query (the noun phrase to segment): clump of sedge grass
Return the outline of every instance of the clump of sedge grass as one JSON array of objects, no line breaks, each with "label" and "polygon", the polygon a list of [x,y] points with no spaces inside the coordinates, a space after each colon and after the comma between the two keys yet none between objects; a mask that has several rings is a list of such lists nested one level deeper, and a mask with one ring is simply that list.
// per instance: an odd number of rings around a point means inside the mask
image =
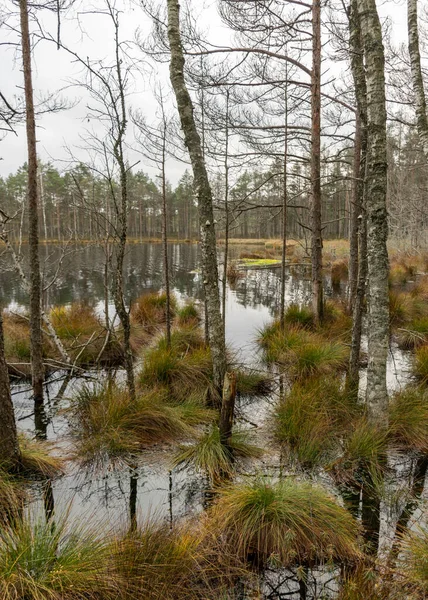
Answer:
[{"label": "clump of sedge grass", "polygon": [[284,316],[284,322],[290,325],[295,325],[303,327],[310,328],[314,325],[314,316],[312,311],[309,307],[305,306],[301,306],[294,304],[290,304],[286,310]]},{"label": "clump of sedge grass", "polygon": [[398,333],[398,343],[400,347],[406,350],[411,350],[420,347],[428,342],[428,317],[422,317],[411,321],[410,323],[400,329]]},{"label": "clump of sedge grass", "polygon": [[271,394],[273,390],[273,384],[272,379],[265,374],[254,370],[248,370],[238,369],[236,372],[236,381],[237,393],[242,396],[250,397],[255,396],[267,396]]},{"label": "clump of sedge grass", "polygon": [[[141,296],[134,302],[131,312],[131,316],[134,322],[144,326],[148,329],[152,330],[166,322],[166,306],[167,298],[166,293],[157,293],[145,294]],[[170,313],[171,317],[175,316],[177,308],[177,299],[172,293],[170,296]]]},{"label": "clump of sedge grass", "polygon": [[264,453],[261,449],[249,443],[249,437],[247,432],[241,431],[234,431],[228,443],[230,450],[222,444],[218,426],[213,426],[210,430],[203,434],[199,438],[194,444],[187,446],[183,446],[177,455],[174,460],[174,465],[191,466],[198,472],[205,473],[209,478],[212,484],[216,485],[226,477],[230,477],[234,471],[234,465],[232,458],[237,459],[258,458]]},{"label": "clump of sedge grass", "polygon": [[192,326],[196,327],[200,321],[200,315],[197,305],[192,301],[188,301],[186,304],[177,310],[177,324],[180,326]]},{"label": "clump of sedge grass", "polygon": [[348,259],[344,258],[342,259],[338,259],[333,262],[331,268],[331,279],[333,287],[339,287],[341,282],[341,281],[345,281],[348,277]]},{"label": "clump of sedge grass", "polygon": [[29,324],[27,320],[17,315],[5,315],[3,324],[4,331],[5,354],[7,362],[25,362],[30,361],[31,356],[30,347],[30,339]]},{"label": "clump of sedge grass", "polygon": [[230,262],[227,268],[227,272],[226,274],[228,283],[232,286],[236,284],[238,280],[245,276],[244,275],[234,262]]},{"label": "clump of sedge grass", "polygon": [[401,592],[406,594],[398,597],[421,599],[426,597],[428,593],[428,532],[424,529],[420,527],[418,529],[407,533],[402,540],[401,548],[402,552],[399,563],[399,577],[397,582],[397,586]]},{"label": "clump of sedge grass", "polygon": [[252,559],[257,565],[262,566],[272,561],[285,567],[309,562],[320,563],[338,560],[341,564],[360,557],[357,540],[359,527],[348,511],[343,508],[324,490],[320,487],[289,478],[275,482],[257,478],[252,481],[229,486],[222,490],[218,501],[212,510],[212,518],[215,526],[224,537],[228,546],[244,559]]},{"label": "clump of sedge grass", "polygon": [[26,495],[23,487],[17,477],[10,474],[6,468],[0,467],[0,528],[5,526],[11,523],[19,516],[22,511],[23,505]]},{"label": "clump of sedge grass", "polygon": [[109,546],[106,540],[99,537],[92,531],[86,528],[74,526],[72,532],[67,526],[65,518],[55,520],[55,527],[49,522],[22,520],[16,522],[13,527],[0,530],[0,597],[9,600],[40,600],[66,598],[70,600],[81,600],[85,598],[94,598],[117,599],[119,592],[109,571]]},{"label": "clump of sedge grass", "polygon": [[61,339],[68,340],[74,340],[82,338],[87,338],[93,334],[102,331],[102,327],[92,307],[86,304],[74,303],[68,306],[62,306],[54,307],[50,313],[50,318],[53,326],[57,334]]},{"label": "clump of sedge grass", "polygon": [[413,369],[416,377],[426,384],[428,381],[428,345],[424,345],[416,350],[415,354],[414,365]]},{"label": "clump of sedge grass", "polygon": [[32,438],[23,434],[19,434],[20,460],[21,466],[26,476],[36,476],[48,478],[52,478],[63,473],[64,467],[64,460],[61,458],[52,454],[52,447],[48,442]]},{"label": "clump of sedge grass", "polygon": [[387,445],[387,432],[381,430],[369,422],[365,416],[364,416],[351,423],[351,430],[349,434],[345,439],[343,445],[343,455],[332,466],[332,472],[339,483],[361,483],[361,477],[365,477],[365,474],[369,474],[371,486],[381,479],[380,475],[384,469],[383,459],[385,456]]},{"label": "clump of sedge grass", "polygon": [[156,443],[171,442],[187,436],[191,431],[175,408],[167,404],[165,394],[156,390],[146,392],[138,396],[135,402],[131,401],[126,390],[114,385],[105,386],[85,387],[81,389],[75,398],[71,410],[71,418],[77,449],[77,455],[84,463],[95,466],[102,465],[107,461],[126,461],[134,454],[140,452],[146,447]]},{"label": "clump of sedge grass", "polygon": [[428,392],[424,387],[414,386],[410,386],[395,395],[392,399],[389,406],[389,434],[393,444],[406,450],[416,450],[424,453],[428,452]]},{"label": "clump of sedge grass", "polygon": [[213,390],[212,381],[212,362],[209,348],[206,348],[202,337],[199,331],[193,328],[183,328],[173,332],[171,339],[171,348],[167,347],[165,336],[159,340],[157,345],[149,349],[143,357],[143,365],[139,378],[140,386],[144,387],[163,386],[169,389],[170,401],[177,402],[185,401],[192,397],[205,398]]},{"label": "clump of sedge grass", "polygon": [[115,548],[115,568],[121,581],[121,594],[125,600],[133,600],[140,597],[149,600],[177,600],[217,600],[230,597],[236,577],[244,571],[235,567],[231,558],[216,552],[214,536],[210,537],[203,528],[196,528],[186,524],[171,529],[165,522],[146,522],[140,529],[117,541]]},{"label": "clump of sedge grass", "polygon": [[330,341],[319,334],[310,332],[298,326],[289,326],[283,332],[278,322],[275,322],[260,332],[258,341],[264,350],[265,358],[268,362],[274,362],[287,368],[287,372],[294,378],[303,378],[329,374],[343,369],[347,366],[348,352],[347,347],[339,341]]},{"label": "clump of sedge grass", "polygon": [[312,468],[318,465],[328,463],[338,452],[342,442],[358,409],[352,400],[343,388],[340,381],[330,378],[319,380],[311,380],[294,384],[289,393],[279,404],[274,413],[274,436],[288,452],[291,457],[296,460],[305,468]]}]

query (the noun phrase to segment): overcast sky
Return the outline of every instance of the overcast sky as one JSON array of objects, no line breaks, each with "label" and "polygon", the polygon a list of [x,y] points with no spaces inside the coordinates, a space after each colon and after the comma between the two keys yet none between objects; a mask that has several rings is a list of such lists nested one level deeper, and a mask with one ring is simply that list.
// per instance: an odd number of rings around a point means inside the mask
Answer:
[{"label": "overcast sky", "polygon": [[[87,100],[78,86],[70,86],[71,80],[82,79],[81,71],[64,50],[57,51],[54,45],[48,42],[40,42],[34,51],[33,82],[37,96],[51,94],[61,89],[63,97],[71,99],[75,104],[72,108],[50,115],[45,115],[38,120],[38,155],[43,162],[52,161],[59,170],[65,169],[70,163],[70,155],[67,147],[73,149],[73,155],[83,161],[88,157],[84,149],[87,128],[97,132],[99,124],[88,120]],[[62,40],[84,57],[88,56],[93,60],[111,57],[113,48],[112,27],[107,16],[81,14],[80,22],[83,26],[83,34],[72,20],[62,22]],[[19,53],[8,45],[1,45],[1,92],[8,98],[22,95],[22,76]],[[0,142],[0,176],[5,176],[14,171],[26,161],[26,142],[23,128],[19,127],[16,135],[9,133]],[[217,0],[193,0],[194,14],[211,39],[218,45],[227,44],[228,33],[222,25],[216,11]],[[129,102],[133,107],[141,109],[150,121],[155,118],[156,104],[150,92],[155,77],[147,75],[135,77],[132,83]],[[127,7],[121,18],[121,39],[133,40],[138,27],[144,37],[150,32],[151,23],[138,6],[123,2],[117,3]],[[398,41],[406,41],[406,12],[403,0],[383,0],[378,3],[382,17],[391,17],[394,37]],[[177,182],[185,167],[171,160],[168,166],[168,177],[173,184]],[[138,166],[154,177],[156,171],[137,153],[131,150],[131,163],[141,160]],[[167,65],[160,65],[157,70],[166,92],[169,87]],[[16,37],[3,26],[0,30],[0,43],[15,41]],[[55,33],[56,23],[55,18],[44,13],[43,20],[49,30]],[[8,22],[16,25],[16,18]]]}]

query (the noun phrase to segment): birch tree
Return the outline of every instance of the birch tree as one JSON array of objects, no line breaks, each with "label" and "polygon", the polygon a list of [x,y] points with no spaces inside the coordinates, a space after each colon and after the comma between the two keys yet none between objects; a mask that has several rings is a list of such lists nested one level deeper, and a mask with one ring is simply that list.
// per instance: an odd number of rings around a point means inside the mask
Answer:
[{"label": "birch tree", "polygon": [[427,106],[423,79],[422,74],[420,49],[419,42],[418,19],[418,0],[408,0],[407,6],[408,14],[408,45],[413,89],[415,100],[415,108],[418,134],[420,139],[425,158],[428,159],[428,127]]},{"label": "birch tree", "polygon": [[375,0],[359,0],[358,5],[365,59],[367,94],[367,128],[368,140],[366,174],[367,222],[368,298],[368,363],[366,399],[369,418],[383,427],[387,427],[388,411],[388,398],[386,380],[386,367],[389,344],[389,311],[388,282],[389,266],[388,262],[387,241],[388,230],[386,202],[387,186],[387,157],[386,114],[384,55],[381,26]]},{"label": "birch tree", "polygon": [[220,395],[221,393],[226,366],[225,339],[221,314],[216,247],[216,241],[212,194],[202,150],[201,140],[195,122],[193,111],[193,104],[184,77],[184,68],[185,64],[180,31],[179,6],[178,0],[167,0],[168,20],[168,37],[170,48],[170,78],[175,95],[182,128],[190,158],[197,192],[200,223],[202,266],[208,321],[209,338],[213,364],[213,374],[214,384]]}]

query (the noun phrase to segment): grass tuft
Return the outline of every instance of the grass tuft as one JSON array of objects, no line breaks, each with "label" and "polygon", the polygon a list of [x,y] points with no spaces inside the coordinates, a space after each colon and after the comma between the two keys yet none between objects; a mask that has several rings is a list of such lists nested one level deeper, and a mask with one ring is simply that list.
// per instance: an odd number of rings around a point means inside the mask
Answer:
[{"label": "grass tuft", "polygon": [[102,465],[107,461],[126,461],[134,454],[153,444],[176,441],[189,435],[190,429],[177,409],[165,403],[167,399],[164,392],[155,390],[140,395],[135,402],[131,401],[126,390],[114,385],[84,387],[77,395],[71,408],[71,420],[77,448],[77,455],[84,463],[96,466]]},{"label": "grass tuft", "polygon": [[3,528],[0,532],[0,597],[9,600],[40,600],[65,598],[75,600],[102,598],[106,600],[117,598],[119,593],[109,572],[109,547],[106,539],[99,538],[94,532],[86,528],[74,526],[72,532],[67,528],[66,520],[62,518],[55,521],[55,527],[49,522],[38,522],[32,523],[27,520],[19,521],[11,528]]},{"label": "grass tuft", "polygon": [[177,322],[180,327],[185,326],[192,326],[196,327],[199,323],[201,318],[197,305],[192,301],[188,301],[186,304],[177,310]]},{"label": "grass tuft", "polygon": [[417,378],[421,380],[424,383],[428,383],[428,345],[424,345],[417,349],[415,353],[414,368],[414,372]]},{"label": "grass tuft", "polygon": [[[144,294],[137,299],[132,306],[131,315],[134,322],[138,324],[143,325],[149,330],[153,330],[162,325],[166,322],[166,304],[167,298],[166,293],[160,293],[154,293]],[[171,317],[175,316],[177,308],[177,299],[172,293],[170,296],[170,311]]]},{"label": "grass tuft", "polygon": [[227,487],[221,491],[219,499],[213,509],[212,516],[215,525],[225,538],[227,546],[243,559],[251,560],[261,567],[272,561],[283,566],[300,565],[309,562],[323,563],[336,560],[343,563],[360,557],[357,541],[359,527],[350,514],[343,508],[322,488],[290,478],[275,482],[257,478],[252,481]]},{"label": "grass tuft", "polygon": [[327,463],[338,453],[343,438],[347,433],[350,422],[357,411],[357,407],[342,388],[340,381],[326,378],[322,380],[308,381],[304,383],[295,383],[288,394],[279,404],[274,413],[274,436],[288,452],[291,458],[298,461],[303,468],[310,468]]},{"label": "grass tuft", "polygon": [[188,446],[183,446],[174,460],[175,467],[179,465],[188,467],[192,467],[198,472],[206,473],[213,485],[219,484],[225,477],[230,477],[234,471],[234,464],[231,459],[234,458],[239,458],[243,459],[260,457],[263,453],[261,449],[249,443],[248,438],[248,433],[241,431],[234,431],[229,441],[229,445],[232,452],[232,457],[230,452],[221,442],[219,428],[214,425],[209,431],[199,437],[196,443]]},{"label": "grass tuft", "polygon": [[390,402],[389,411],[389,420],[390,438],[395,445],[406,450],[416,450],[424,453],[428,453],[428,392],[424,387],[410,386],[395,395]]},{"label": "grass tuft", "polygon": [[64,467],[64,461],[62,458],[52,455],[51,450],[51,445],[47,442],[41,440],[33,439],[23,434],[19,434],[19,444],[21,456],[21,465],[25,474],[50,478],[57,476],[63,473]]}]

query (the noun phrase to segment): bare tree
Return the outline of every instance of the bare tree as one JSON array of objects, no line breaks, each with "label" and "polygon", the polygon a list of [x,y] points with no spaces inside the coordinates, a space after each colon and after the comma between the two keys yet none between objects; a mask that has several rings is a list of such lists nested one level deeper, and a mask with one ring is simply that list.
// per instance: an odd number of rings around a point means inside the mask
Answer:
[{"label": "bare tree", "polygon": [[32,376],[32,382],[35,407],[43,406],[43,390],[44,374],[42,340],[41,313],[41,301],[42,293],[39,254],[38,208],[39,202],[39,196],[37,180],[37,165],[36,132],[33,92],[31,58],[31,49],[29,29],[29,17],[27,0],[20,0],[20,15],[21,37],[26,113],[26,127],[28,162],[28,186],[27,191],[28,199],[29,240],[30,284],[30,329]]},{"label": "bare tree", "polygon": [[184,69],[185,63],[180,31],[179,7],[178,0],[167,0],[168,18],[168,36],[171,56],[170,65],[170,77],[175,94],[186,145],[190,156],[198,198],[200,221],[202,269],[208,316],[209,338],[212,355],[214,384],[219,394],[221,394],[226,365],[225,339],[220,307],[220,297],[219,293],[215,227],[211,188],[202,151],[201,139],[197,130],[193,113],[193,106],[184,77]]},{"label": "bare tree", "polygon": [[408,14],[408,44],[413,90],[415,98],[415,108],[418,132],[425,158],[428,160],[428,125],[427,106],[421,64],[421,59],[419,42],[418,19],[418,0],[408,0],[407,4]]}]

